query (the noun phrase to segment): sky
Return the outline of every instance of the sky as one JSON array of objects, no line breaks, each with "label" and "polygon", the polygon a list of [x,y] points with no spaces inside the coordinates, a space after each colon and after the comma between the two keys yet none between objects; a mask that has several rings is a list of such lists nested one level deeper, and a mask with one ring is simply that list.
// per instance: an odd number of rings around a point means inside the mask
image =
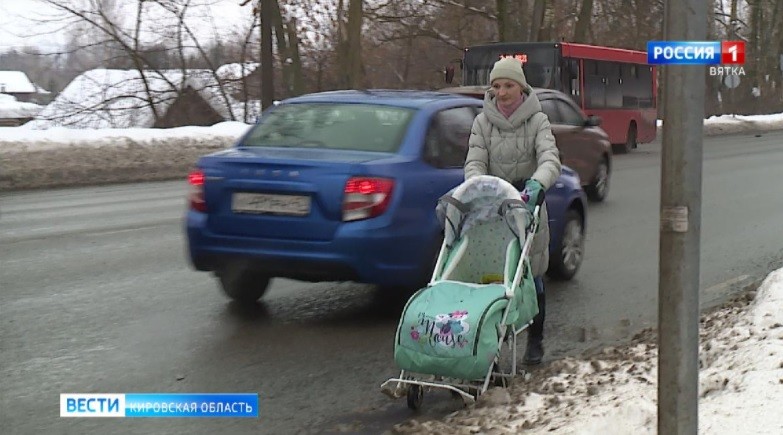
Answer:
[{"label": "sky", "polygon": [[[7,51],[27,45],[34,45],[44,50],[54,51],[61,47],[65,40],[64,33],[58,24],[51,21],[47,24],[33,21],[50,18],[58,12],[41,0],[0,0],[0,51]],[[248,21],[247,17],[252,13],[252,5],[240,6],[241,0],[208,0],[215,3],[208,9],[215,18],[215,25],[222,31],[228,32],[237,27],[237,25]],[[130,8],[135,4],[135,0],[118,0],[119,4]],[[211,26],[193,26],[202,29],[206,32],[211,32]],[[204,11],[194,10],[192,14],[196,15]],[[71,1],[87,1],[85,0],[67,0]]]}]

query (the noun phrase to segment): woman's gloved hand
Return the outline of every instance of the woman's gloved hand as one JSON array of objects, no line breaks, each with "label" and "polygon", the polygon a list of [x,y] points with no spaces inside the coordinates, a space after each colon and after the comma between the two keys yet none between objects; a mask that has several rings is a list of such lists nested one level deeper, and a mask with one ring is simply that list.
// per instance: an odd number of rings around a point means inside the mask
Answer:
[{"label": "woman's gloved hand", "polygon": [[534,179],[529,179],[525,181],[524,187],[521,191],[522,202],[525,202],[526,206],[531,213],[533,213],[537,205],[542,205],[544,201],[545,191],[541,183]]}]

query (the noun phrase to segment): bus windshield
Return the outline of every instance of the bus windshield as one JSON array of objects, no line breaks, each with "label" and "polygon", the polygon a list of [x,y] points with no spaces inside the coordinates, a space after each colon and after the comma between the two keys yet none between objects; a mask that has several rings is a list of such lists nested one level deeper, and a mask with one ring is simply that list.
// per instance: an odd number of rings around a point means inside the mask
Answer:
[{"label": "bus windshield", "polygon": [[555,88],[556,69],[558,53],[555,44],[516,43],[514,44],[496,44],[489,46],[477,46],[466,49],[463,61],[463,85],[471,86],[484,86],[489,85],[489,76],[495,62],[506,56],[514,57],[523,62],[523,69],[529,85],[533,87],[550,88]]}]

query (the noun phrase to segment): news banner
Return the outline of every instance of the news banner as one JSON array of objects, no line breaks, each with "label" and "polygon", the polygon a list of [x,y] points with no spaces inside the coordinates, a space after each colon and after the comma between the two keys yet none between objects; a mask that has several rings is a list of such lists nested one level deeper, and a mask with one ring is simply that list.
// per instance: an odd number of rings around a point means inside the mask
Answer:
[{"label": "news banner", "polygon": [[196,394],[178,393],[131,393],[127,394],[60,394],[60,417],[215,417],[238,417],[251,418],[258,417],[258,393],[222,394],[200,393]]},{"label": "news banner", "polygon": [[745,62],[745,41],[648,41],[647,48],[648,65],[710,65],[708,71],[711,76],[745,76],[744,66]]}]

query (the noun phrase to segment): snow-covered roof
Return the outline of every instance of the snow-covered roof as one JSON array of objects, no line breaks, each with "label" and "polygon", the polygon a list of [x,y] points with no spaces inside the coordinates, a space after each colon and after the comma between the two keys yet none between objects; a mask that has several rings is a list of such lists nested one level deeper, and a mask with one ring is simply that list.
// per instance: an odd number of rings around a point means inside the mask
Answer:
[{"label": "snow-covered roof", "polygon": [[43,88],[39,85],[37,83],[33,83],[34,86],[37,92],[35,93],[47,95],[52,93],[51,92]]},{"label": "snow-covered roof", "polygon": [[0,71],[0,93],[36,93],[36,88],[23,71]]},{"label": "snow-covered roof", "polygon": [[15,97],[10,95],[0,94],[0,119],[28,119],[33,118],[41,111],[42,107],[37,104],[25,102],[19,102]]},{"label": "snow-covered roof", "polygon": [[111,128],[152,127],[155,123],[155,118],[150,102],[154,104],[159,116],[164,114],[180,94],[188,87],[197,91],[216,111],[224,120],[244,120],[244,105],[220,91],[220,86],[209,70],[177,70],[147,71],[143,74],[136,70],[95,69],[84,73],[73,80],[40,114],[37,119],[31,122],[31,128],[43,129],[60,126],[74,128]]},{"label": "snow-covered roof", "polygon": [[216,69],[216,74],[220,80],[238,80],[247,76],[256,70],[261,65],[257,62],[247,62],[245,63],[235,63],[225,64]]}]

